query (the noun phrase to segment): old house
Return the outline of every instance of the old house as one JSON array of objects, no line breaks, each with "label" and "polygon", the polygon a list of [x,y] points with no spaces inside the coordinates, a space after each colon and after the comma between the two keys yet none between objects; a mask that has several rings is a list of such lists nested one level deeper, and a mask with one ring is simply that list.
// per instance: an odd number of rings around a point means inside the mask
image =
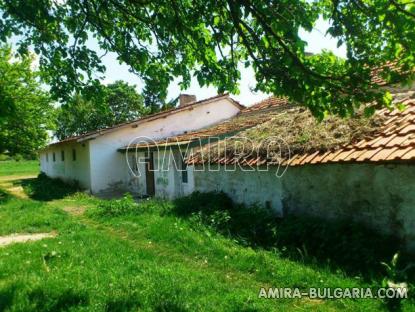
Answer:
[{"label": "old house", "polygon": [[171,198],[179,197],[197,191],[223,191],[237,202],[271,208],[279,216],[290,214],[315,215],[328,219],[346,219],[363,223],[384,233],[399,236],[411,250],[415,250],[415,192],[415,87],[391,89],[394,101],[405,104],[404,111],[383,109],[368,119],[361,114],[349,119],[330,117],[318,123],[308,110],[281,98],[272,97],[250,107],[245,108],[225,94],[201,101],[182,102],[178,108],[142,118],[138,120],[65,140],[51,145],[41,152],[41,169],[49,176],[78,181],[94,193],[117,190],[130,192],[138,195]]},{"label": "old house", "polygon": [[[391,89],[395,101],[404,104],[406,109],[402,111],[383,109],[370,118],[359,115],[350,119],[330,117],[319,124],[307,110],[280,98],[270,98],[243,110],[237,116],[210,127],[161,140],[148,145],[147,149],[157,154],[166,148],[179,155],[186,151],[186,177],[191,188],[186,191],[223,191],[236,201],[250,205],[254,204],[273,209],[277,215],[295,214],[319,216],[328,219],[345,219],[365,224],[383,233],[398,236],[406,243],[408,248],[415,250],[415,172],[414,168],[415,154],[415,88]],[[166,173],[166,184],[177,185],[181,174],[170,175],[173,170]],[[144,145],[137,145],[138,150],[143,149]]]},{"label": "old house", "polygon": [[[41,171],[52,177],[68,181],[78,181],[82,187],[89,189],[93,193],[112,192],[117,191],[122,192],[128,190],[139,193],[153,195],[156,191],[155,179],[153,170],[147,170],[148,177],[131,175],[125,153],[121,153],[117,150],[138,140],[158,140],[196,130],[213,125],[237,115],[243,107],[227,95],[220,95],[199,101],[193,96],[181,95],[179,107],[161,112],[109,128],[99,130],[70,138],[51,144],[40,152]],[[148,154],[146,159],[147,169],[154,168],[152,154]],[[141,186],[145,188],[142,190],[137,188]]]}]

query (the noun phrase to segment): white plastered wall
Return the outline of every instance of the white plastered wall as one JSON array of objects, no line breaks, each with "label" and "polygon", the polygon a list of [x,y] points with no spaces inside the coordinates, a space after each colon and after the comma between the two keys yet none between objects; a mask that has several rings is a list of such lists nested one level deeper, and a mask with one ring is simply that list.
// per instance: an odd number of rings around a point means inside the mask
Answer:
[{"label": "white plastered wall", "polygon": [[[50,146],[40,152],[40,163],[41,171],[52,178],[59,178],[67,182],[78,181],[83,188],[90,189],[90,163],[89,144],[88,142],[80,143],[71,143],[64,143]],[[75,150],[76,155],[76,159],[73,161],[73,150]],[[61,156],[62,150],[64,153],[64,160],[63,162]],[[55,154],[55,161],[53,161],[53,154]]]},{"label": "white plastered wall", "polygon": [[236,115],[241,110],[228,99],[222,99],[201,105],[190,107],[186,110],[171,114],[164,117],[148,121],[144,121],[134,126],[127,126],[108,133],[90,141],[91,173],[91,188],[93,193],[99,192],[109,189],[113,189],[124,188],[128,191],[128,186],[131,182],[126,171],[127,170],[125,154],[119,152],[116,150],[140,139],[148,138],[156,140],[177,135],[207,127]]},{"label": "white plastered wall", "polygon": [[[193,167],[184,168],[182,155],[183,151],[176,149],[164,149],[166,150],[153,151],[155,193],[157,197],[171,199],[191,194],[194,190],[194,180]],[[128,170],[128,189],[131,193],[143,196],[147,195],[146,172],[145,154],[142,152],[135,153],[133,152],[128,155],[130,165],[133,170]],[[187,171],[187,182],[183,181],[183,172]]]},{"label": "white plastered wall", "polygon": [[269,206],[282,216],[287,214],[310,215],[329,220],[338,219],[346,219],[365,224],[381,233],[398,236],[405,242],[408,249],[415,251],[415,166],[411,164],[398,163],[394,164],[375,164],[358,163],[354,164],[334,164],[308,165],[289,168],[281,178],[276,177],[274,168],[270,167],[269,171],[262,171],[247,172],[239,169],[232,172],[226,172],[223,166],[216,166],[218,170],[209,170],[206,166],[203,171],[201,166],[196,166],[195,177],[195,190],[203,192],[216,191],[222,191],[228,194],[234,201],[248,205],[257,204],[261,206]]}]

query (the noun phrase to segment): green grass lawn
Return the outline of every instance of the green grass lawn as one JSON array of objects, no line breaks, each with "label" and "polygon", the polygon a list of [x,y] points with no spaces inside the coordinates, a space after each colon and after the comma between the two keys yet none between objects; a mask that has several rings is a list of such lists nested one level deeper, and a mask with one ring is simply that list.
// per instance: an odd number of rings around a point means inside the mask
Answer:
[{"label": "green grass lawn", "polygon": [[13,176],[32,175],[36,175],[38,174],[40,169],[39,166],[39,162],[38,160],[28,161],[19,161],[9,160],[7,161],[0,161],[0,176]]},{"label": "green grass lawn", "polygon": [[[116,201],[105,201],[80,193],[71,188],[63,189],[63,184],[42,180],[16,181],[0,180],[0,235],[57,231],[58,237],[27,243],[13,244],[0,249],[0,311],[241,311],[292,311],[303,310],[336,311],[340,310],[359,311],[373,311],[386,310],[386,304],[380,300],[368,299],[356,300],[258,299],[259,287],[297,287],[303,290],[313,287],[378,287],[380,282],[378,278],[368,279],[339,270],[335,270],[326,263],[310,262],[303,260],[294,260],[284,255],[282,250],[254,246],[245,238],[250,237],[244,234],[239,237],[221,231],[211,223],[207,224],[199,214],[184,215],[183,201],[175,202],[148,200],[135,205],[128,199]],[[403,310],[411,311],[415,307],[412,300],[407,299],[402,305]],[[15,191],[16,187],[23,187],[28,197]]]}]

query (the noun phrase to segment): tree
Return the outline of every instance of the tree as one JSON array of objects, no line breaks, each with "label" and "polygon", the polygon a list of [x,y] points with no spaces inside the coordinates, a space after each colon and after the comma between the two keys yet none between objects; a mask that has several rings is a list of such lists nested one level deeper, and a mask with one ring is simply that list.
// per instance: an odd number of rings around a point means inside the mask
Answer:
[{"label": "tree", "polygon": [[37,150],[46,144],[48,137],[48,132],[53,126],[53,108],[49,96],[41,89],[40,85],[36,79],[38,73],[31,71],[32,57],[26,57],[22,59],[13,59],[11,47],[4,46],[0,48],[0,153],[8,152],[12,156],[18,154],[27,157],[34,157]]},{"label": "tree", "polygon": [[106,86],[100,86],[99,91],[92,96],[76,94],[72,97],[58,109],[56,135],[60,140],[70,136],[82,134],[91,131],[113,126],[124,122],[133,120],[149,113],[150,110],[144,106],[143,97],[137,93],[134,86],[121,81],[117,81]]},{"label": "tree", "polygon": [[[85,85],[98,85],[96,75],[105,71],[97,52],[90,49],[88,43],[92,36],[98,43],[100,49],[117,53],[119,60],[131,66],[131,70],[143,78],[146,84],[146,90],[156,102],[165,99],[167,86],[176,77],[181,77],[181,87],[189,86],[193,74],[201,85],[214,85],[220,91],[238,92],[239,63],[253,67],[258,82],[255,89],[279,95],[285,95],[309,107],[314,114],[321,118],[328,114],[351,115],[361,104],[376,101],[377,105],[367,104],[369,112],[375,107],[390,104],[390,96],[372,80],[372,68],[379,68],[378,74],[388,83],[407,83],[414,78],[413,69],[415,62],[415,5],[413,1],[403,0],[254,0],[213,0],[171,1],[155,0],[151,1],[91,0],[42,1],[34,0],[0,0],[0,8],[3,12],[0,22],[0,39],[5,41],[14,35],[19,35],[19,51],[24,54],[31,45],[39,56],[45,80],[51,87],[51,91],[57,98],[65,98],[74,90],[84,90]],[[332,25],[328,31],[339,43],[347,48],[347,59],[341,59],[328,52],[311,56],[306,53],[306,44],[299,36],[299,29],[311,30],[320,16],[330,20]],[[393,61],[393,66],[384,66],[388,64]]]}]

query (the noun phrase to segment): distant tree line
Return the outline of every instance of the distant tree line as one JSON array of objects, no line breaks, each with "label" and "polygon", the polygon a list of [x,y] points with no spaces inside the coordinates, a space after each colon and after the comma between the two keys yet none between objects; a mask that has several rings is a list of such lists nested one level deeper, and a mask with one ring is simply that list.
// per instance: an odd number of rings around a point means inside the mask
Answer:
[{"label": "distant tree line", "polygon": [[53,129],[55,112],[51,99],[48,94],[42,89],[40,84],[37,79],[38,73],[31,69],[33,58],[29,56],[15,59],[10,46],[4,46],[0,48],[0,155],[5,153],[11,156],[17,156],[21,155],[28,158],[32,158],[36,156],[36,150],[44,145],[48,138],[48,130]]},{"label": "distant tree line", "polygon": [[34,66],[32,56],[22,57],[15,57],[11,46],[0,46],[0,153],[3,157],[22,158],[35,158],[38,150],[44,146],[53,138],[60,140],[69,137],[95,130],[110,127],[128,121],[134,120],[148,114],[156,112],[162,109],[170,108],[173,104],[164,104],[160,106],[146,106],[144,97],[136,91],[135,86],[122,81],[116,81],[107,85],[97,85],[88,92],[80,93],[76,92],[66,99],[59,102],[53,101],[46,89],[39,81],[39,73],[31,68]]},{"label": "distant tree line", "polygon": [[94,95],[88,96],[76,93],[57,109],[56,129],[55,133],[58,139],[62,139],[72,136],[95,130],[113,126],[120,123],[133,120],[151,112],[150,108],[144,106],[144,100],[142,96],[138,94],[134,86],[122,81],[117,81],[107,85],[102,85]]}]

